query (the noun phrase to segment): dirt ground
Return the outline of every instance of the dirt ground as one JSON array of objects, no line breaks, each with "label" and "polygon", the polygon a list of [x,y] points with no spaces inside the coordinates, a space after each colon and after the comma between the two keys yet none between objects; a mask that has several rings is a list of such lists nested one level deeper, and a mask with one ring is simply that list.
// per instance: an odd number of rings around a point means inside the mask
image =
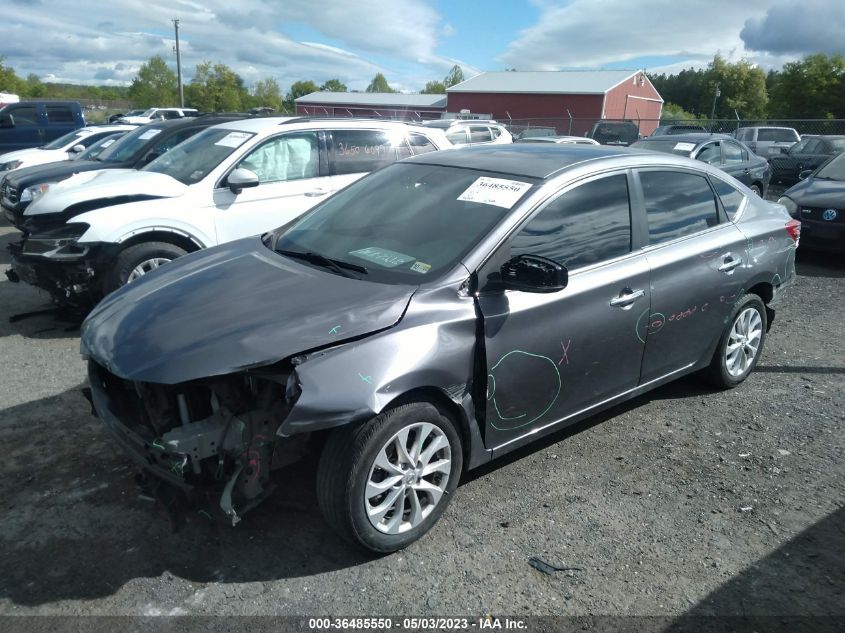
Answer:
[{"label": "dirt ground", "polygon": [[[382,557],[367,556],[338,540],[320,518],[313,490],[313,463],[281,470],[277,494],[233,529],[212,525],[198,514],[176,535],[151,504],[138,498],[130,467],[80,394],[85,379],[75,330],[48,314],[9,323],[9,316],[48,306],[46,297],[27,286],[0,280],[0,443],[5,451],[0,466],[0,614],[219,614],[376,615],[486,614],[667,615],[845,615],[845,399],[844,395],[845,263],[841,258],[799,256],[799,277],[778,313],[758,369],[741,387],[729,392],[712,392],[690,376],[551,437],[465,477],[444,517],[428,536],[405,551]],[[5,245],[15,232],[0,220],[0,273],[9,265]],[[545,574],[527,564],[534,557],[576,570]]]}]

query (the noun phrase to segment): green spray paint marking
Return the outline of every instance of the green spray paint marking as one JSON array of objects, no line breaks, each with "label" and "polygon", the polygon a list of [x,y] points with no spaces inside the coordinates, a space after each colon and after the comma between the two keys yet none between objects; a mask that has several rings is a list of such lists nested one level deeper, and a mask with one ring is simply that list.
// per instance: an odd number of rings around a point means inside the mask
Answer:
[{"label": "green spray paint marking", "polygon": [[156,438],[151,445],[155,448],[157,448],[161,450],[166,450],[166,448],[163,444],[160,438]]}]

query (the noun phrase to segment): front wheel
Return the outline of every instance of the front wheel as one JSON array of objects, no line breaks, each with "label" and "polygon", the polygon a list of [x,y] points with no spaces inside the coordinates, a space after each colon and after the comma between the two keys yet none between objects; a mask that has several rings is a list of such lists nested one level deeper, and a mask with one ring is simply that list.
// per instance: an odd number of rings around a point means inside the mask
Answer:
[{"label": "front wheel", "polygon": [[345,539],[374,552],[385,553],[400,550],[423,536],[444,512],[457,485],[462,469],[462,451],[461,440],[453,422],[431,403],[416,402],[384,412],[363,425],[338,429],[329,437],[320,459],[317,477],[318,504],[327,522]]},{"label": "front wheel", "polygon": [[761,186],[755,183],[750,186],[751,191],[759,197],[762,197],[762,190]]},{"label": "front wheel", "polygon": [[115,260],[115,264],[105,279],[104,288],[106,293],[113,291],[122,286],[136,280],[155,269],[188,253],[183,249],[167,242],[147,242],[128,247],[119,253]]},{"label": "front wheel", "polygon": [[737,302],[730,316],[707,372],[708,381],[718,388],[727,389],[733,388],[743,382],[755,367],[761,355],[766,337],[767,319],[765,306],[761,298],[754,294],[747,294]]}]

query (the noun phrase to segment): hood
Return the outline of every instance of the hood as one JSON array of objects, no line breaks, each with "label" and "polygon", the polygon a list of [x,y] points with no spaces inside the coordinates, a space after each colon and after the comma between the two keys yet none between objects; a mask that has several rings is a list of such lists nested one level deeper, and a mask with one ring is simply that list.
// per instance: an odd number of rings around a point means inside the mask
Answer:
[{"label": "hood", "polygon": [[59,213],[71,206],[92,200],[134,196],[143,196],[147,198],[160,198],[177,197],[187,191],[187,186],[167,175],[155,172],[138,171],[131,169],[108,169],[78,173],[62,181],[30,204],[25,212],[26,216],[50,213]]},{"label": "hood", "polygon": [[24,188],[46,182],[58,182],[80,172],[98,170],[103,169],[107,164],[101,162],[100,161],[65,161],[25,166],[8,173],[6,179],[8,184],[20,190]]},{"label": "hood", "polygon": [[81,330],[82,346],[93,359],[113,373],[125,379],[168,384],[230,373],[246,368],[270,364],[305,351],[390,327],[399,322],[416,287],[382,284],[347,278],[273,253],[256,236],[185,256],[106,297],[87,318]]},{"label": "hood", "polygon": [[819,180],[811,176],[788,189],[783,195],[792,198],[799,206],[816,207],[832,207],[845,210],[845,181]]},{"label": "hood", "polygon": [[32,157],[36,152],[44,151],[37,148],[29,148],[8,152],[0,155],[0,164],[15,160],[20,160]]}]

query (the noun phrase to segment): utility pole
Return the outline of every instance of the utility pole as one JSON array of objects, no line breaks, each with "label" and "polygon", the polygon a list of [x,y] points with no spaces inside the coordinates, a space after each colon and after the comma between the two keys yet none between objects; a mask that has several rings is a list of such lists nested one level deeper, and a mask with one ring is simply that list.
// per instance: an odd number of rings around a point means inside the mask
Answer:
[{"label": "utility pole", "polygon": [[173,19],[175,30],[175,48],[177,67],[177,74],[179,94],[179,99],[180,107],[184,107],[184,97],[181,67],[181,57],[179,43],[179,19]]},{"label": "utility pole", "polygon": [[710,124],[711,132],[713,128],[713,122],[715,115],[715,110],[717,98],[720,96],[720,90],[719,85],[717,82],[715,89],[712,107],[711,109]]}]

